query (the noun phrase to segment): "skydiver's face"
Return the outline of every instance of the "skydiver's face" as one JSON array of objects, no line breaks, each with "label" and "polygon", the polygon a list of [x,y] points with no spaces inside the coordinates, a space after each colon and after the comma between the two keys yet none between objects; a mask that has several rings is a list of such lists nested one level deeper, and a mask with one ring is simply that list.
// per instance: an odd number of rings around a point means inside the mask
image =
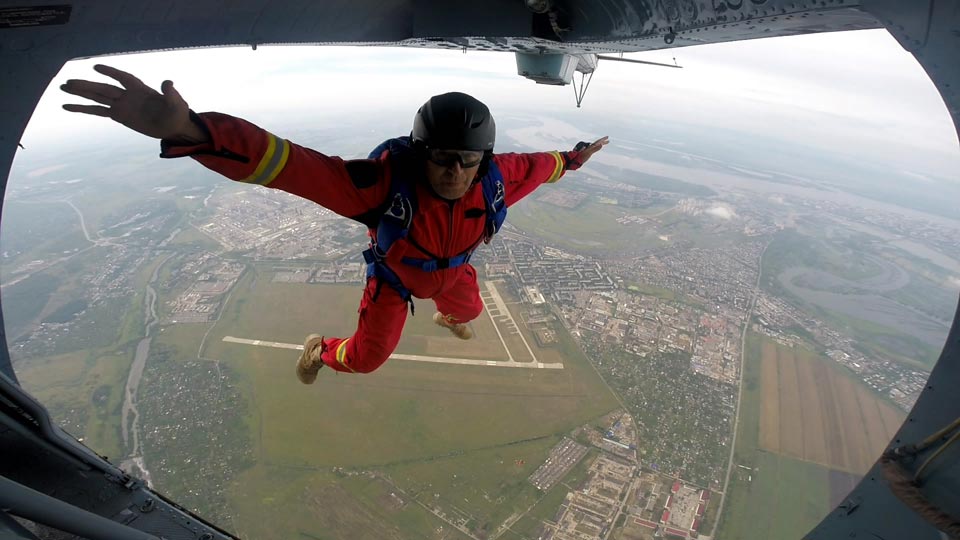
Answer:
[{"label": "skydiver's face", "polygon": [[426,164],[426,173],[427,179],[434,192],[441,197],[448,200],[456,200],[462,197],[472,184],[478,172],[483,156],[483,152],[471,151],[430,149],[428,153]]}]

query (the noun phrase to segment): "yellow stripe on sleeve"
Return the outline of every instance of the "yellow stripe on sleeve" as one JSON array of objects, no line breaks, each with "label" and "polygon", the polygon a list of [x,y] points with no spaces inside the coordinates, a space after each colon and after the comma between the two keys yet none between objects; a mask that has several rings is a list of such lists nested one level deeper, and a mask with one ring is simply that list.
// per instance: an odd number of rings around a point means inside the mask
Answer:
[{"label": "yellow stripe on sleeve", "polygon": [[335,354],[337,362],[350,371],[355,372],[351,367],[346,364],[346,345],[350,339],[348,338],[342,341],[338,346]]},{"label": "yellow stripe on sleeve", "polygon": [[277,137],[271,133],[267,132],[268,140],[268,145],[257,167],[252,174],[240,181],[246,183],[258,184],[266,186],[270,184],[282,171],[286,164],[290,153],[290,145],[289,141]]},{"label": "yellow stripe on sleeve", "polygon": [[281,146],[281,150],[279,154],[279,159],[275,166],[272,167],[272,171],[264,171],[267,175],[263,181],[258,183],[264,186],[269,185],[280,173],[284,169],[290,153],[290,142],[284,139],[279,139]]},{"label": "yellow stripe on sleeve", "polygon": [[563,158],[558,151],[554,151],[549,153],[555,158],[556,162],[554,170],[552,174],[546,182],[547,183],[554,183],[558,181],[564,169],[564,162]]},{"label": "yellow stripe on sleeve", "polygon": [[248,183],[259,183],[255,181],[262,176],[264,171],[272,160],[276,149],[277,138],[272,133],[267,133],[268,141],[268,146],[257,167],[251,175],[241,180],[241,182]]}]

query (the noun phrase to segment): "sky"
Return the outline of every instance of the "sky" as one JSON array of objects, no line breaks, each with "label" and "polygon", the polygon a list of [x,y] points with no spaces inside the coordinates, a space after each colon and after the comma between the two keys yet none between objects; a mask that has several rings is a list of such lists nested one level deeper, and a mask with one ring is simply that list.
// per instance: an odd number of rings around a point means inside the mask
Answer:
[{"label": "sky", "polygon": [[733,42],[629,55],[633,58],[669,62],[675,59],[685,69],[670,69],[602,61],[591,84],[582,109],[576,110],[572,88],[538,85],[517,75],[514,54],[390,48],[261,46],[255,51],[246,47],[148,53],[72,61],[66,65],[44,95],[23,137],[23,143],[85,140],[120,136],[124,129],[105,120],[64,112],[60,104],[80,101],[57,90],[67,78],[106,79],[91,70],[94,63],[105,63],[132,72],[153,87],[170,78],[195,111],[215,110],[241,116],[269,129],[294,125],[303,128],[377,116],[411,119],[418,106],[433,94],[456,90],[468,92],[487,103],[495,114],[518,113],[547,116],[562,113],[567,120],[581,116],[593,126],[610,126],[610,132],[637,122],[667,122],[705,130],[720,128],[821,148],[836,149],[902,165],[916,162],[922,172],[959,182],[960,158],[956,133],[938,92],[917,62],[883,29]]}]

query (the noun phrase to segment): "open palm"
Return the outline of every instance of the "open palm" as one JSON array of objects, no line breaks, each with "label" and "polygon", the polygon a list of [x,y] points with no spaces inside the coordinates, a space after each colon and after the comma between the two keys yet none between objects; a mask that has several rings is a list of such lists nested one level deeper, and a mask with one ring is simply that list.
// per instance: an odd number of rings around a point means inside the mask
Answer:
[{"label": "open palm", "polygon": [[176,138],[191,132],[193,127],[189,115],[189,108],[186,102],[174,88],[172,81],[164,81],[161,87],[162,93],[156,91],[129,73],[104,65],[95,65],[94,70],[115,80],[123,87],[91,81],[72,79],[60,87],[64,92],[93,101],[102,105],[89,105],[67,104],[62,107],[68,111],[109,118],[133,130],[153,138],[161,139]]},{"label": "open palm", "polygon": [[609,143],[609,139],[608,136],[603,136],[579,152],[579,161],[581,165],[587,162],[591,156],[602,149],[605,145]]}]

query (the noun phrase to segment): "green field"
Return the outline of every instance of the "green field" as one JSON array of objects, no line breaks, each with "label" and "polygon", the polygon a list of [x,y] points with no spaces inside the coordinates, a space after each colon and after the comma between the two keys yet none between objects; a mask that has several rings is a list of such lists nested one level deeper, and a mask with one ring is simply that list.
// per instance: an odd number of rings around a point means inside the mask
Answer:
[{"label": "green field", "polygon": [[[143,337],[143,292],[129,297],[114,298],[86,311],[74,324],[76,330],[56,338],[51,356],[14,358],[15,369],[22,384],[48,408],[52,418],[74,435],[82,436],[85,443],[97,452],[113,458],[123,458],[127,452],[121,439],[120,417],[126,380],[138,341]],[[48,271],[54,275],[63,276],[64,283],[57,283],[58,290],[67,292],[45,295],[38,294],[31,299],[38,304],[37,311],[46,317],[75,301],[68,293],[78,278],[69,273],[71,262]],[[132,281],[136,290],[142,290],[155,266],[161,261],[157,258],[138,268]],[[95,253],[83,253],[76,259],[76,263],[93,264]],[[4,294],[4,309],[22,309],[22,306],[9,304]],[[19,316],[24,316],[24,312],[18,311]]]},{"label": "green field", "polygon": [[833,327],[847,332],[855,341],[854,347],[869,357],[888,357],[914,369],[929,371],[936,363],[941,351],[916,337],[889,327],[814,306],[811,311]]},{"label": "green field", "polygon": [[98,453],[112,458],[123,458],[126,454],[121,438],[120,425],[120,415],[126,378],[133,355],[133,348],[129,350],[87,350],[66,354],[34,359],[15,365],[17,376],[23,386],[47,408],[52,418],[72,435],[83,437],[83,442]]},{"label": "green field", "polygon": [[767,279],[773,279],[783,271],[792,266],[803,266],[818,269],[835,276],[853,281],[859,281],[879,275],[883,270],[873,257],[877,257],[872,242],[875,238],[868,235],[847,232],[849,238],[835,238],[832,233],[833,229],[822,230],[818,228],[801,232],[794,229],[785,229],[777,233],[764,255],[764,274]]},{"label": "green field", "polygon": [[190,224],[185,224],[182,230],[171,242],[171,247],[179,248],[185,246],[192,247],[201,250],[215,251],[221,247],[219,243]]},{"label": "green field", "polygon": [[737,468],[732,475],[725,510],[717,536],[718,540],[799,539],[824,518],[830,510],[829,504],[830,494],[828,469],[817,465],[764,452],[757,452],[751,472]]},{"label": "green field", "polygon": [[668,301],[675,301],[678,295],[676,291],[656,286],[651,284],[639,283],[631,283],[626,287],[629,291],[643,295],[652,296]]},{"label": "green field", "polygon": [[41,316],[44,309],[61,284],[61,280],[56,273],[48,271],[33,274],[14,284],[6,287],[3,293],[3,307],[6,330],[12,342],[34,326]]},{"label": "green field", "polygon": [[416,538],[444,538],[452,540],[466,540],[470,538],[438,519],[413,498],[398,490],[379,474],[348,474],[329,471],[304,471],[258,466],[247,471],[236,480],[236,484],[251,493],[232,502],[234,513],[242,517],[223,525],[242,538],[276,538],[306,540],[331,540],[344,538],[378,540],[398,540],[411,538],[410,531],[422,532]]},{"label": "green field", "polygon": [[2,223],[2,242],[5,253],[3,263],[6,274],[26,263],[36,260],[49,260],[61,257],[67,251],[86,248],[92,245],[83,235],[77,216],[67,204],[60,202],[30,202],[10,200],[4,205]]},{"label": "green field", "polygon": [[704,305],[696,299],[673,290],[657,286],[652,284],[635,282],[636,283],[629,283],[626,287],[627,291],[641,295],[656,297],[669,302],[675,302],[693,307],[699,309],[703,309]]},{"label": "green field", "polygon": [[[830,490],[829,469],[818,465],[773,454],[759,449],[759,433],[761,398],[761,341],[766,338],[749,332],[746,347],[738,435],[735,450],[734,465],[717,535],[718,540],[748,540],[800,538],[821,520],[829,511]],[[745,470],[737,465],[751,468]]]},{"label": "green field", "polygon": [[748,331],[745,345],[742,381],[743,386],[739,408],[739,425],[734,458],[736,463],[744,463],[750,460],[758,448],[762,396],[761,391],[761,346],[764,339],[761,335]]},{"label": "green field", "polygon": [[[158,414],[172,414],[186,422],[209,425],[210,449],[196,437],[167,438],[147,449],[148,464],[164,494],[210,516],[231,516],[218,524],[247,538],[469,538],[458,527],[480,536],[494,533],[504,522],[520,520],[503,538],[519,538],[514,531],[533,530],[556,510],[568,487],[557,486],[545,497],[526,481],[564,434],[615,409],[618,403],[566,333],[558,326],[558,345],[539,350],[533,335],[523,327],[516,299],[500,290],[519,328],[505,339],[516,348],[523,334],[541,362],[564,362],[563,371],[432,364],[395,360],[370,375],[350,375],[324,370],[316,385],[302,386],[294,376],[295,351],[224,343],[224,335],[297,344],[310,331],[345,336],[354,330],[361,285],[272,284],[270,271],[250,269],[234,287],[218,323],[157,326],[141,394],[145,421]],[[119,460],[127,454],[120,436],[120,412],[127,373],[143,325],[142,294],[111,305],[113,325],[107,325],[106,347],[19,362],[16,368],[26,387],[46,404],[57,421],[97,451]],[[432,323],[433,302],[420,300],[417,317],[410,316],[398,353],[505,360],[505,351],[486,312],[472,324],[476,339],[462,342]],[[162,396],[181,396],[185,402],[198,402],[199,393],[210,392],[210,369],[160,367],[161,360],[182,363],[199,356],[204,360],[218,359],[231,374],[226,380],[241,395],[242,430],[209,422],[216,409],[188,410]],[[206,498],[194,495],[207,480],[175,472],[190,469],[190,455],[207,460],[222,444],[245,450],[229,454],[253,465],[229,472],[223,480],[225,491]],[[204,387],[159,388],[156,377],[161,371],[170,377],[194,371],[202,374]],[[139,268],[135,281],[142,285],[160,262],[160,257]],[[172,297],[173,291],[161,291],[157,311]],[[567,481],[571,487],[584,472],[580,466]],[[174,259],[160,270],[162,280]]]},{"label": "green field", "polygon": [[687,196],[704,197],[711,197],[717,194],[715,191],[708,187],[701,185],[666,177],[648,174],[633,170],[629,170],[624,172],[620,177],[625,182],[643,188],[655,191],[670,192]]},{"label": "green field", "polygon": [[[226,362],[239,373],[251,402],[249,423],[256,464],[236,478],[227,496],[236,516],[236,530],[249,538],[344,537],[348,523],[363,523],[368,533],[349,537],[425,538],[441,525],[449,532],[450,527],[423,507],[436,507],[453,523],[458,515],[476,535],[494,529],[512,514],[533,506],[539,496],[526,479],[563,434],[616,408],[618,404],[583,357],[571,352],[567,343],[556,349],[537,349],[529,334],[525,334],[542,362],[564,362],[564,370],[531,370],[390,361],[371,375],[352,375],[323,370],[316,384],[304,387],[294,376],[295,351],[224,343],[223,335],[299,344],[306,333],[319,331],[327,335],[347,335],[353,332],[361,286],[270,283],[269,273],[250,273],[238,283],[221,320],[210,334],[202,356]],[[441,342],[444,351],[457,357],[487,357],[483,350],[503,350],[484,313],[475,325],[477,338],[464,343],[431,322],[431,302],[420,300],[416,317],[410,317],[398,353],[422,353],[425,343]],[[279,523],[261,503],[266,498],[287,509],[310,508],[305,495],[349,501],[338,505],[334,516],[323,517],[311,510],[312,518]],[[384,496],[392,500],[384,485],[403,491],[412,501],[395,511],[383,510]],[[161,334],[163,342],[174,341],[166,332],[182,332],[174,327]]]},{"label": "green field", "polygon": [[591,201],[585,202],[574,210],[532,200],[526,200],[509,210],[508,223],[527,233],[544,239],[554,245],[582,253],[595,253],[626,248],[654,247],[662,244],[657,235],[656,228],[631,224],[623,225],[616,221],[620,216],[640,214],[631,210]]},{"label": "green field", "polygon": [[646,209],[633,209],[605,204],[594,199],[589,199],[574,210],[534,200],[526,200],[511,208],[508,222],[525,233],[555,246],[579,253],[604,255],[613,252],[634,252],[676,246],[713,248],[736,245],[747,239],[742,233],[728,224],[712,218],[695,218],[685,213],[675,210],[662,211],[642,224],[632,223],[620,224],[616,219],[627,216],[650,215]]},{"label": "green field", "polygon": [[543,521],[552,521],[559,507],[563,502],[568,492],[578,489],[587,480],[587,473],[598,453],[595,449],[591,449],[589,453],[556,484],[546,492],[540,493],[540,498],[531,509],[510,528],[515,534],[514,538],[534,538]]}]

